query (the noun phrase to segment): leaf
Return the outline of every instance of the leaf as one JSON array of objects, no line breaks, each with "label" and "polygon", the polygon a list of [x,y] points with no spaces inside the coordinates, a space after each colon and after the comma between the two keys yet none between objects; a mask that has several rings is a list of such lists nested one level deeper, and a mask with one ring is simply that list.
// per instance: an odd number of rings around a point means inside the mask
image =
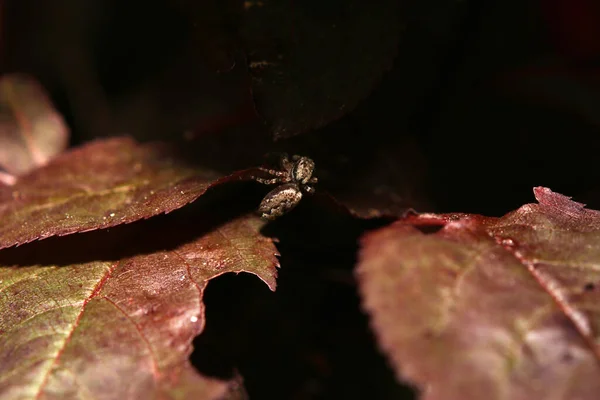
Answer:
[{"label": "leaf", "polygon": [[[426,181],[426,163],[414,141],[398,139],[387,142],[382,146],[381,141],[375,140],[380,145],[372,147],[364,143],[353,141],[348,145],[338,135],[342,144],[326,146],[322,141],[313,153],[318,161],[316,173],[318,174],[320,190],[325,190],[333,196],[335,200],[349,209],[352,214],[360,218],[372,218],[386,216],[400,216],[405,214],[408,209],[431,209],[424,194],[423,186]],[[378,137],[373,132],[371,138]]]},{"label": "leaf", "polygon": [[[596,399],[600,390],[600,350],[598,338],[600,314],[596,305],[600,299],[600,212],[587,209],[566,197],[539,187],[534,189],[538,204],[525,205],[501,218],[491,218],[465,214],[443,215],[425,214],[410,218],[369,234],[364,238],[357,272],[365,309],[371,316],[381,347],[391,360],[398,377],[416,383],[423,391],[422,398],[430,400],[441,399]],[[432,227],[440,227],[438,232],[426,234]]]},{"label": "leaf", "polygon": [[45,164],[51,159],[65,149],[68,143],[69,131],[61,116],[56,112],[43,88],[32,78],[21,74],[5,75],[0,80],[0,166],[10,174],[21,175],[35,168]]},{"label": "leaf", "polygon": [[[202,376],[187,362],[192,349],[192,339],[202,331],[204,324],[203,294],[209,280],[229,272],[247,272],[257,275],[274,291],[276,284],[277,252],[272,240],[259,235],[263,223],[257,216],[245,215],[215,227],[207,223],[211,214],[206,214],[194,221],[178,217],[175,224],[156,226],[156,219],[126,226],[128,234],[111,244],[144,242],[176,237],[176,244],[171,247],[113,260],[104,259],[70,264],[16,265],[7,264],[8,253],[31,249],[50,242],[46,241],[0,252],[3,265],[0,269],[0,393],[7,398],[63,399],[68,398],[150,399],[154,398],[209,399],[224,398],[227,391],[235,391],[240,381],[223,381]],[[95,246],[113,236],[102,236],[100,241],[84,240],[81,253],[86,256]],[[91,234],[84,234],[56,240],[62,243]],[[92,233],[96,237],[107,235],[106,230]]]},{"label": "leaf", "polygon": [[319,128],[351,111],[372,89],[392,63],[396,53],[401,29],[399,3],[394,0],[371,2],[357,0],[325,2],[313,1],[292,2],[287,0],[246,1],[244,20],[241,32],[245,41],[253,80],[253,93],[258,112],[265,119],[275,139],[290,137],[309,130]]},{"label": "leaf", "polygon": [[204,193],[209,187],[226,181],[247,178],[251,172],[243,171],[221,178],[216,171],[187,167],[169,156],[165,149],[155,145],[139,145],[126,137],[93,142],[58,157],[50,164],[22,178],[13,187],[0,187],[0,249],[56,235],[62,235],[115,226],[175,210],[193,201]]},{"label": "leaf", "polygon": [[497,85],[501,90],[520,102],[527,101],[531,103],[564,113],[572,114],[595,127],[600,126],[600,119],[598,115],[598,105],[600,101],[600,82],[597,69],[587,68],[565,68],[560,62],[545,61],[513,70],[503,76],[498,80]]}]

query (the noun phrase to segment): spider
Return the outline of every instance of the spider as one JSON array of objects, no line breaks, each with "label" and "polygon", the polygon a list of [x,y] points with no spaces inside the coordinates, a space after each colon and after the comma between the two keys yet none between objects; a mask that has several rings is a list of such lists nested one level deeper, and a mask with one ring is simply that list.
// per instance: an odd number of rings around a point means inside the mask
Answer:
[{"label": "spider", "polygon": [[295,155],[290,160],[287,154],[282,154],[280,161],[281,170],[274,169],[260,168],[260,170],[273,176],[273,178],[267,179],[259,177],[254,177],[255,180],[261,183],[269,185],[280,183],[281,185],[269,192],[263,199],[258,207],[258,211],[262,217],[269,220],[273,220],[289,211],[299,204],[304,192],[311,194],[316,190],[310,185],[318,182],[317,178],[312,176],[315,166],[314,161],[307,157]]}]

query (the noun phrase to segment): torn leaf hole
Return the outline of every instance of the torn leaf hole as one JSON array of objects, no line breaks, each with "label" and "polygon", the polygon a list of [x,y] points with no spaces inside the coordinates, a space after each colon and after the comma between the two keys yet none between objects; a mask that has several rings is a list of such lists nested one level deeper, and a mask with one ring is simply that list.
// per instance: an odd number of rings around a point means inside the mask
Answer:
[{"label": "torn leaf hole", "polygon": [[437,224],[419,225],[417,225],[414,227],[425,234],[434,234],[438,232],[442,229],[444,228],[445,224],[441,223]]},{"label": "torn leaf hole", "polygon": [[562,355],[561,360],[564,363],[572,363],[574,360],[574,355],[569,351],[567,351]]},{"label": "torn leaf hole", "polygon": [[592,282],[589,282],[585,284],[583,288],[585,292],[586,291],[592,291],[596,288],[596,284]]}]

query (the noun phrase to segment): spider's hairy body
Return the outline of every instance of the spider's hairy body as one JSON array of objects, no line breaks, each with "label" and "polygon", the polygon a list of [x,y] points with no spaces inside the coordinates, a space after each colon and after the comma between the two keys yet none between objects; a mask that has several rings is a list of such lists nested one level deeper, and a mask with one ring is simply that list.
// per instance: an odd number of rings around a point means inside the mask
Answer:
[{"label": "spider's hairy body", "polygon": [[315,165],[314,161],[307,157],[293,156],[291,161],[286,155],[283,155],[280,161],[281,170],[260,168],[262,171],[267,173],[272,177],[267,179],[259,177],[255,177],[256,181],[266,184],[282,184],[271,191],[264,197],[259,206],[258,211],[264,219],[272,220],[286,213],[295,207],[302,200],[303,192],[310,193],[314,193],[314,188],[308,184],[317,183],[317,178],[312,176],[314,171]]}]

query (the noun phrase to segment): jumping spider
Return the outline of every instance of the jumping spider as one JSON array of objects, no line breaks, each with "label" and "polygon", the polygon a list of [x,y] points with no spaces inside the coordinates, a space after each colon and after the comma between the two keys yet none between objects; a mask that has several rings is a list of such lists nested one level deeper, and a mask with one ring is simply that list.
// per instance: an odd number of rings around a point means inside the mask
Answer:
[{"label": "jumping spider", "polygon": [[290,161],[287,154],[282,154],[280,161],[281,170],[262,168],[260,170],[269,174],[274,178],[266,179],[259,177],[254,177],[255,180],[261,183],[269,185],[281,183],[282,184],[269,192],[263,199],[258,207],[258,211],[264,219],[273,220],[294,208],[300,201],[303,195],[303,191],[310,194],[314,193],[315,189],[308,184],[317,183],[317,178],[312,176],[315,166],[314,160],[306,157],[294,155]]}]

